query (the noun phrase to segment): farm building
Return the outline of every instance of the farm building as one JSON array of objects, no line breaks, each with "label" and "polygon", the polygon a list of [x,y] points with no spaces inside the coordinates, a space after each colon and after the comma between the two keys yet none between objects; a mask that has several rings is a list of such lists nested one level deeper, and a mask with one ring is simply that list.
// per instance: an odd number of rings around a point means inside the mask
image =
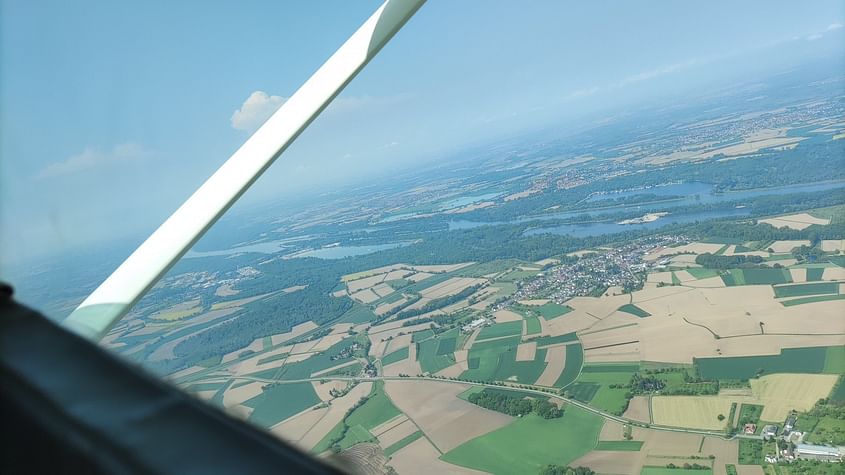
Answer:
[{"label": "farm building", "polygon": [[783,431],[784,435],[788,435],[794,428],[797,420],[796,416],[792,415],[790,415],[786,420]]},{"label": "farm building", "polygon": [[772,438],[776,437],[779,431],[778,426],[774,425],[767,425],[763,427],[762,435],[764,440],[768,440]]},{"label": "farm building", "polygon": [[807,459],[827,461],[841,461],[843,455],[841,451],[838,447],[831,447],[818,445],[804,444],[797,444],[794,453],[796,457]]}]

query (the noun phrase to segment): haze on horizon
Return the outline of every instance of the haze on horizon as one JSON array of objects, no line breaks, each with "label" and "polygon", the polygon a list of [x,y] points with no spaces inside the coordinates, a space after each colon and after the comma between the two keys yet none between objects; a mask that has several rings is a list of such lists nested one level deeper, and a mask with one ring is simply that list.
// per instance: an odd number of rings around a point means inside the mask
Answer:
[{"label": "haze on horizon", "polygon": [[[286,5],[258,2],[224,5],[148,3],[127,7],[107,2],[4,2],[0,3],[0,216],[0,262],[23,262],[32,257],[130,237],[146,236],[207,178],[378,6],[378,1]],[[450,157],[466,148],[545,128],[556,128],[604,114],[748,79],[751,73],[771,74],[809,62],[843,58],[845,7],[835,0],[805,5],[784,2],[681,4],[654,2],[636,5],[482,2],[453,3],[430,1],[246,196],[240,206],[301,196]]]}]

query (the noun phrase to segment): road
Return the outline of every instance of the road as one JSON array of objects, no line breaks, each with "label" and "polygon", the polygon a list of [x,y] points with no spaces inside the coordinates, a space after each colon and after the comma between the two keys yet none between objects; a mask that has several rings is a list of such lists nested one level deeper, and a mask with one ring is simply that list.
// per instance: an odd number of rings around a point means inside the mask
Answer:
[{"label": "road", "polygon": [[361,382],[374,381],[406,381],[411,380],[432,381],[495,388],[500,389],[504,387],[552,398],[558,399],[592,413],[598,415],[607,420],[638,427],[661,431],[693,434],[718,437],[728,440],[736,438],[744,438],[759,439],[761,436],[747,436],[743,434],[737,434],[731,437],[726,437],[724,432],[718,432],[703,430],[671,427],[644,423],[613,415],[600,410],[578,401],[556,394],[534,389],[526,389],[509,386],[503,386],[495,384],[463,381],[424,376],[410,376],[406,377],[390,376],[358,377],[316,377],[287,380],[276,380],[246,376],[218,378],[208,378],[204,382],[219,382],[224,383],[232,379],[244,381],[251,381],[265,383],[288,384],[317,381],[335,380]]}]

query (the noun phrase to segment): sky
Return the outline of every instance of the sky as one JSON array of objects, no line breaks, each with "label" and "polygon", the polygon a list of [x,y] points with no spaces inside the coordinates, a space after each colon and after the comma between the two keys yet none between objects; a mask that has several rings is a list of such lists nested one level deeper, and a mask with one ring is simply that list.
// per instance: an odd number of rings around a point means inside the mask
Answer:
[{"label": "sky", "polygon": [[[4,264],[148,234],[187,198],[377,8],[380,2],[368,0],[274,1],[37,1],[0,0],[0,275]],[[599,111],[697,90],[702,85],[747,78],[749,72],[793,67],[805,60],[845,54],[845,3],[840,1],[638,2],[430,0],[250,191],[239,206],[303,196],[448,157],[467,147],[557,123],[572,123]]]}]

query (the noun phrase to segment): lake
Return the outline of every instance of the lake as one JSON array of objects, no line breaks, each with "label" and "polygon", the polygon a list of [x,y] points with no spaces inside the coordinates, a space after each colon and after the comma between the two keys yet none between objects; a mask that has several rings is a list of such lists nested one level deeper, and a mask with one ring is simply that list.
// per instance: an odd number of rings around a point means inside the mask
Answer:
[{"label": "lake", "polygon": [[[589,209],[523,217],[506,222],[476,222],[464,220],[457,220],[449,222],[449,229],[468,229],[480,226],[522,223],[524,222],[573,218],[586,213],[597,215],[626,211],[637,211],[643,214],[664,210],[671,207],[700,203],[705,204],[727,202],[769,195],[821,191],[845,188],[845,182],[840,181],[766,188],[714,194],[712,185],[698,182],[676,184],[653,188],[601,195],[595,200],[587,200],[599,206],[607,199],[633,196],[638,194],[653,193],[662,196],[678,195],[684,198],[668,202],[640,205],[622,205],[590,210]],[[670,224],[725,217],[743,216],[748,214],[749,210],[743,208],[673,214],[649,223],[619,225],[614,222],[571,224],[549,227],[538,227],[525,232],[529,235],[546,233],[569,234],[579,237],[592,236],[620,232],[635,229],[655,229]]]}]

